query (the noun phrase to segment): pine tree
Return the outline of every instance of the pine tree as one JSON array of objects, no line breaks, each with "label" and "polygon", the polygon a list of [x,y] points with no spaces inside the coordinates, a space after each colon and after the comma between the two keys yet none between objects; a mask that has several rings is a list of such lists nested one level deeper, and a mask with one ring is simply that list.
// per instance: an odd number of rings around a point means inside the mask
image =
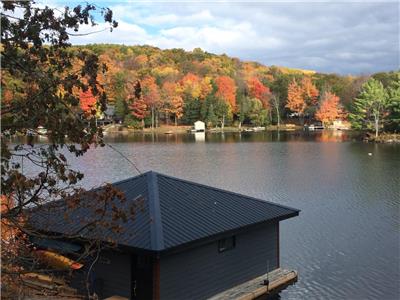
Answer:
[{"label": "pine tree", "polygon": [[388,89],[388,97],[389,102],[388,104],[389,114],[387,118],[388,120],[388,124],[384,127],[392,131],[400,131],[400,72],[397,72],[395,78],[389,86]]},{"label": "pine tree", "polygon": [[207,124],[211,124],[209,125],[214,126],[217,124],[218,120],[217,116],[215,114],[214,109],[214,105],[212,104],[211,103],[208,109],[207,118],[206,117]]},{"label": "pine tree", "polygon": [[388,101],[389,97],[381,82],[372,78],[363,84],[361,92],[353,104],[353,111],[350,115],[350,119],[354,128],[359,129],[363,129],[374,130],[375,134],[375,137],[377,137],[384,121],[388,114],[388,110],[390,102]]}]

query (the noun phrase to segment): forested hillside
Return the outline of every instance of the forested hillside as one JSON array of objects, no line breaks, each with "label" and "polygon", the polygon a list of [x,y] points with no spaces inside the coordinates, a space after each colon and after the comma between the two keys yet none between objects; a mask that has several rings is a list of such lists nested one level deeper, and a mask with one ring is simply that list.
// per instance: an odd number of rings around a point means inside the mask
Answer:
[{"label": "forested hillside", "polygon": [[[325,123],[330,123],[337,119],[345,119],[354,109],[354,102],[360,93],[363,85],[371,76],[341,76],[334,74],[322,74],[307,70],[290,69],[285,67],[267,66],[254,62],[246,62],[224,55],[217,55],[205,52],[199,48],[189,52],[179,49],[162,50],[151,46],[131,46],[99,44],[74,47],[80,49],[84,48],[97,54],[105,67],[99,76],[100,90],[106,92],[109,104],[115,108],[115,119],[127,125],[138,127],[156,127],[162,124],[191,124],[197,120],[205,121],[208,127],[229,125],[238,126],[245,124],[257,126],[282,123],[287,121],[301,123],[319,120]],[[384,88],[393,88],[398,80],[398,72],[373,74],[374,78],[381,82]],[[92,96],[90,91],[81,92],[81,108],[85,111],[92,109],[101,110],[96,105],[97,99]],[[12,98],[15,92],[11,89],[19,84],[7,84],[8,90],[4,91],[6,98]]]}]

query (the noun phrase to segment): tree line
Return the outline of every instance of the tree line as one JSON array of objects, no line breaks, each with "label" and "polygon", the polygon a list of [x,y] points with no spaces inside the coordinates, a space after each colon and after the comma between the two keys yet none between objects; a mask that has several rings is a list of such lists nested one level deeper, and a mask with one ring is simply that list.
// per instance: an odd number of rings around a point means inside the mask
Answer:
[{"label": "tree line", "polygon": [[[317,73],[312,71],[272,66],[268,67],[255,62],[247,62],[224,55],[215,55],[197,48],[192,51],[177,49],[162,50],[152,46],[130,46],[95,44],[80,47],[97,54],[100,60],[107,68],[107,72],[99,75],[99,83],[108,96],[108,104],[115,106],[115,117],[119,121],[137,128],[150,127],[157,127],[161,124],[190,125],[197,120],[204,120],[209,127],[229,125],[241,127],[242,124],[261,126],[273,124],[279,125],[291,118],[291,122],[296,121],[300,124],[317,120],[327,125],[338,119],[349,119],[355,128],[373,129],[378,128],[394,131],[399,130],[398,113],[399,72],[384,72],[371,75],[351,76]],[[362,105],[371,106],[365,98],[371,97],[386,104],[378,106],[379,113],[373,112],[362,113]],[[94,97],[82,104],[85,111],[94,106],[98,100]],[[371,85],[380,85],[381,95],[372,95]]]},{"label": "tree line", "polygon": [[[81,110],[87,112],[96,111],[97,117],[101,117],[101,113],[105,108],[104,100],[100,99],[101,95],[106,94],[108,104],[115,108],[114,119],[134,128],[157,127],[163,124],[190,125],[197,120],[205,121],[208,127],[223,126],[227,125],[240,127],[244,124],[253,126],[278,125],[289,120],[301,124],[318,120],[328,126],[338,119],[350,119],[354,128],[373,130],[377,133],[381,129],[395,131],[399,130],[399,99],[399,72],[382,72],[367,76],[342,76],[335,74],[325,74],[312,71],[273,66],[267,66],[254,62],[247,62],[224,55],[216,55],[197,48],[192,51],[177,49],[162,50],[151,46],[130,46],[107,44],[94,44],[72,47],[69,51],[73,56],[83,50],[96,55],[103,68],[99,73],[96,95],[90,90],[79,92]],[[5,79],[8,83],[3,91],[5,101],[14,99],[21,84],[16,80],[5,73]],[[377,88],[382,91],[373,94]],[[76,69],[82,66],[77,63]],[[375,101],[380,104],[370,104]]]}]

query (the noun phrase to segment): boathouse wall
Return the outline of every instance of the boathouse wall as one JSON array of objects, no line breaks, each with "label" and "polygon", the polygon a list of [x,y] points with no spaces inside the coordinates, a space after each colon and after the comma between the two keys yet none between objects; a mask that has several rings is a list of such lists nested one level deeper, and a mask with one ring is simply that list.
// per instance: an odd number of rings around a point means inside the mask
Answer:
[{"label": "boathouse wall", "polygon": [[221,252],[219,251],[220,245],[218,241],[213,242],[208,244],[165,257],[160,260],[160,299],[165,300],[192,299],[204,299],[244,282],[252,279],[266,273],[269,261],[269,271],[276,269],[279,265],[278,245],[279,223],[277,222],[235,235],[235,245],[232,249]]},{"label": "boathouse wall", "polygon": [[94,276],[94,284],[96,292],[101,299],[117,295],[128,298],[131,298],[131,257],[130,255],[117,252],[107,251],[103,251],[100,255],[98,262],[95,264],[93,272]]}]

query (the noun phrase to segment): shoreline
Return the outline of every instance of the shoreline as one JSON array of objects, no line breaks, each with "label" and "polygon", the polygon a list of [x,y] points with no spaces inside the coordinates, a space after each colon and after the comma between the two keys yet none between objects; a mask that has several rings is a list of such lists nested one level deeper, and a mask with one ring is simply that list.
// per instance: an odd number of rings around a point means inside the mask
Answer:
[{"label": "shoreline", "polygon": [[363,139],[364,142],[372,142],[384,144],[400,144],[400,134],[394,133],[383,133],[376,137],[370,134],[367,134]]},{"label": "shoreline", "polygon": [[[123,134],[138,133],[155,133],[159,134],[180,133],[188,133],[193,127],[188,125],[183,125],[173,126],[175,125],[168,126],[164,125],[153,129],[149,128],[139,129],[130,128],[123,125],[116,124],[112,125],[109,125],[103,128],[103,132],[106,134],[111,133],[119,133]],[[246,126],[242,126],[240,131],[238,127],[229,126],[225,126],[224,129],[217,127],[206,129],[205,132],[212,133],[218,133],[223,132],[227,133],[234,132],[244,132],[253,129],[253,127]],[[272,131],[289,131],[302,130],[304,126],[289,124],[279,126],[273,125],[268,126],[263,130],[257,130],[257,132]]]}]

